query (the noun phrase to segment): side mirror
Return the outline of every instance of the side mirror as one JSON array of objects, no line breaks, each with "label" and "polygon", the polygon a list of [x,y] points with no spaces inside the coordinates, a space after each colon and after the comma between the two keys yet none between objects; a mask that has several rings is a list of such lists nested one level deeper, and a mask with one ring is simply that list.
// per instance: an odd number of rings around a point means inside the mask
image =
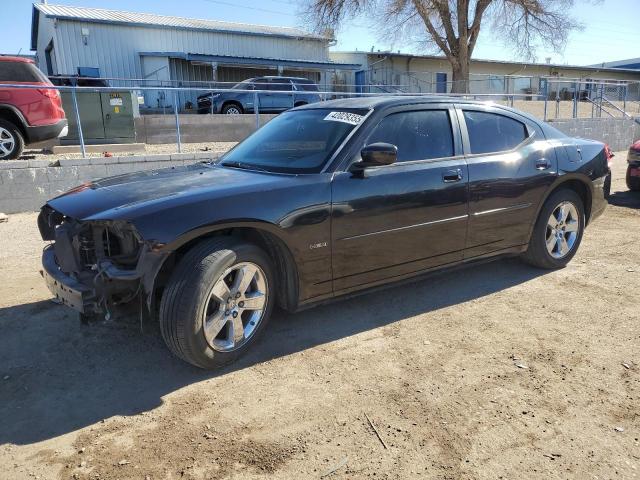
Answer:
[{"label": "side mirror", "polygon": [[374,143],[364,147],[361,151],[361,160],[352,165],[352,171],[361,171],[367,168],[372,167],[394,164],[397,159],[397,146],[387,143]]}]

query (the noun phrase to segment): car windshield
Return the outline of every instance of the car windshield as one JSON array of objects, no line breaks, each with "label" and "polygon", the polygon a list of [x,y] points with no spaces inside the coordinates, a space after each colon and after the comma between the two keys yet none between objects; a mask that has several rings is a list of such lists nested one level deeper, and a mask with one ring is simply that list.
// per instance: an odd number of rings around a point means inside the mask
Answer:
[{"label": "car windshield", "polygon": [[283,113],[265,125],[238,145],[221,159],[221,165],[226,166],[284,173],[319,173],[334,152],[351,131],[362,122],[367,111],[360,109],[356,110],[302,109]]}]

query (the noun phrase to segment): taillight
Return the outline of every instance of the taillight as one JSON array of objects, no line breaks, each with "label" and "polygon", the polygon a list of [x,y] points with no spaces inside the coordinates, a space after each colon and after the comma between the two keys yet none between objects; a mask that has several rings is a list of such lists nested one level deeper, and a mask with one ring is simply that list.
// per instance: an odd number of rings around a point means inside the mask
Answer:
[{"label": "taillight", "polygon": [[613,161],[614,154],[611,150],[609,146],[606,143],[604,149],[604,150],[607,160],[608,167],[611,168]]},{"label": "taillight", "polygon": [[38,93],[39,92],[44,96],[53,99],[59,99],[60,97],[58,90],[52,88],[50,89],[38,89]]}]

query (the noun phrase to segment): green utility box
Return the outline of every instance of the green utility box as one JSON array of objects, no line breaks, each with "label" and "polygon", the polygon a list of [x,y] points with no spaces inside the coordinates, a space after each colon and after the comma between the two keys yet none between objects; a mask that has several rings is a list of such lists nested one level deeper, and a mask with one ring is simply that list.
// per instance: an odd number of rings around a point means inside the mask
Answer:
[{"label": "green utility box", "polygon": [[[114,92],[101,92],[77,91],[77,98],[83,135],[86,144],[118,143],[135,143],[135,135],[134,118],[138,113],[137,96],[132,95],[130,91]],[[67,136],[61,139],[61,144],[75,144],[79,143],[79,138],[72,94],[69,90],[61,93],[63,106],[69,125],[69,132]]]}]

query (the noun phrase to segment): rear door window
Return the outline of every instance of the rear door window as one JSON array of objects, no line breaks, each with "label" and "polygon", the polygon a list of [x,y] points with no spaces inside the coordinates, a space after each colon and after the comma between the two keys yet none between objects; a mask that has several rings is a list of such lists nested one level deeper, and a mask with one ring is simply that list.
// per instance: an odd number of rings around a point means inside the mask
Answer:
[{"label": "rear door window", "polygon": [[398,149],[397,161],[401,162],[451,157],[454,156],[454,144],[450,118],[448,110],[425,110],[394,113],[387,116],[377,125],[368,140],[367,144],[380,142],[394,144]]},{"label": "rear door window", "polygon": [[16,62],[0,61],[0,82],[16,82],[20,83],[24,82],[33,83],[47,83],[48,79],[36,66],[30,63]]},{"label": "rear door window", "polygon": [[463,114],[467,128],[470,146],[470,153],[477,154],[496,153],[511,150],[523,142],[529,136],[525,124],[514,119],[506,116],[494,113],[477,111],[463,110]]},{"label": "rear door window", "polygon": [[270,83],[269,88],[270,90],[279,91],[292,91],[293,87],[292,83],[287,79],[283,79],[273,78]]}]

